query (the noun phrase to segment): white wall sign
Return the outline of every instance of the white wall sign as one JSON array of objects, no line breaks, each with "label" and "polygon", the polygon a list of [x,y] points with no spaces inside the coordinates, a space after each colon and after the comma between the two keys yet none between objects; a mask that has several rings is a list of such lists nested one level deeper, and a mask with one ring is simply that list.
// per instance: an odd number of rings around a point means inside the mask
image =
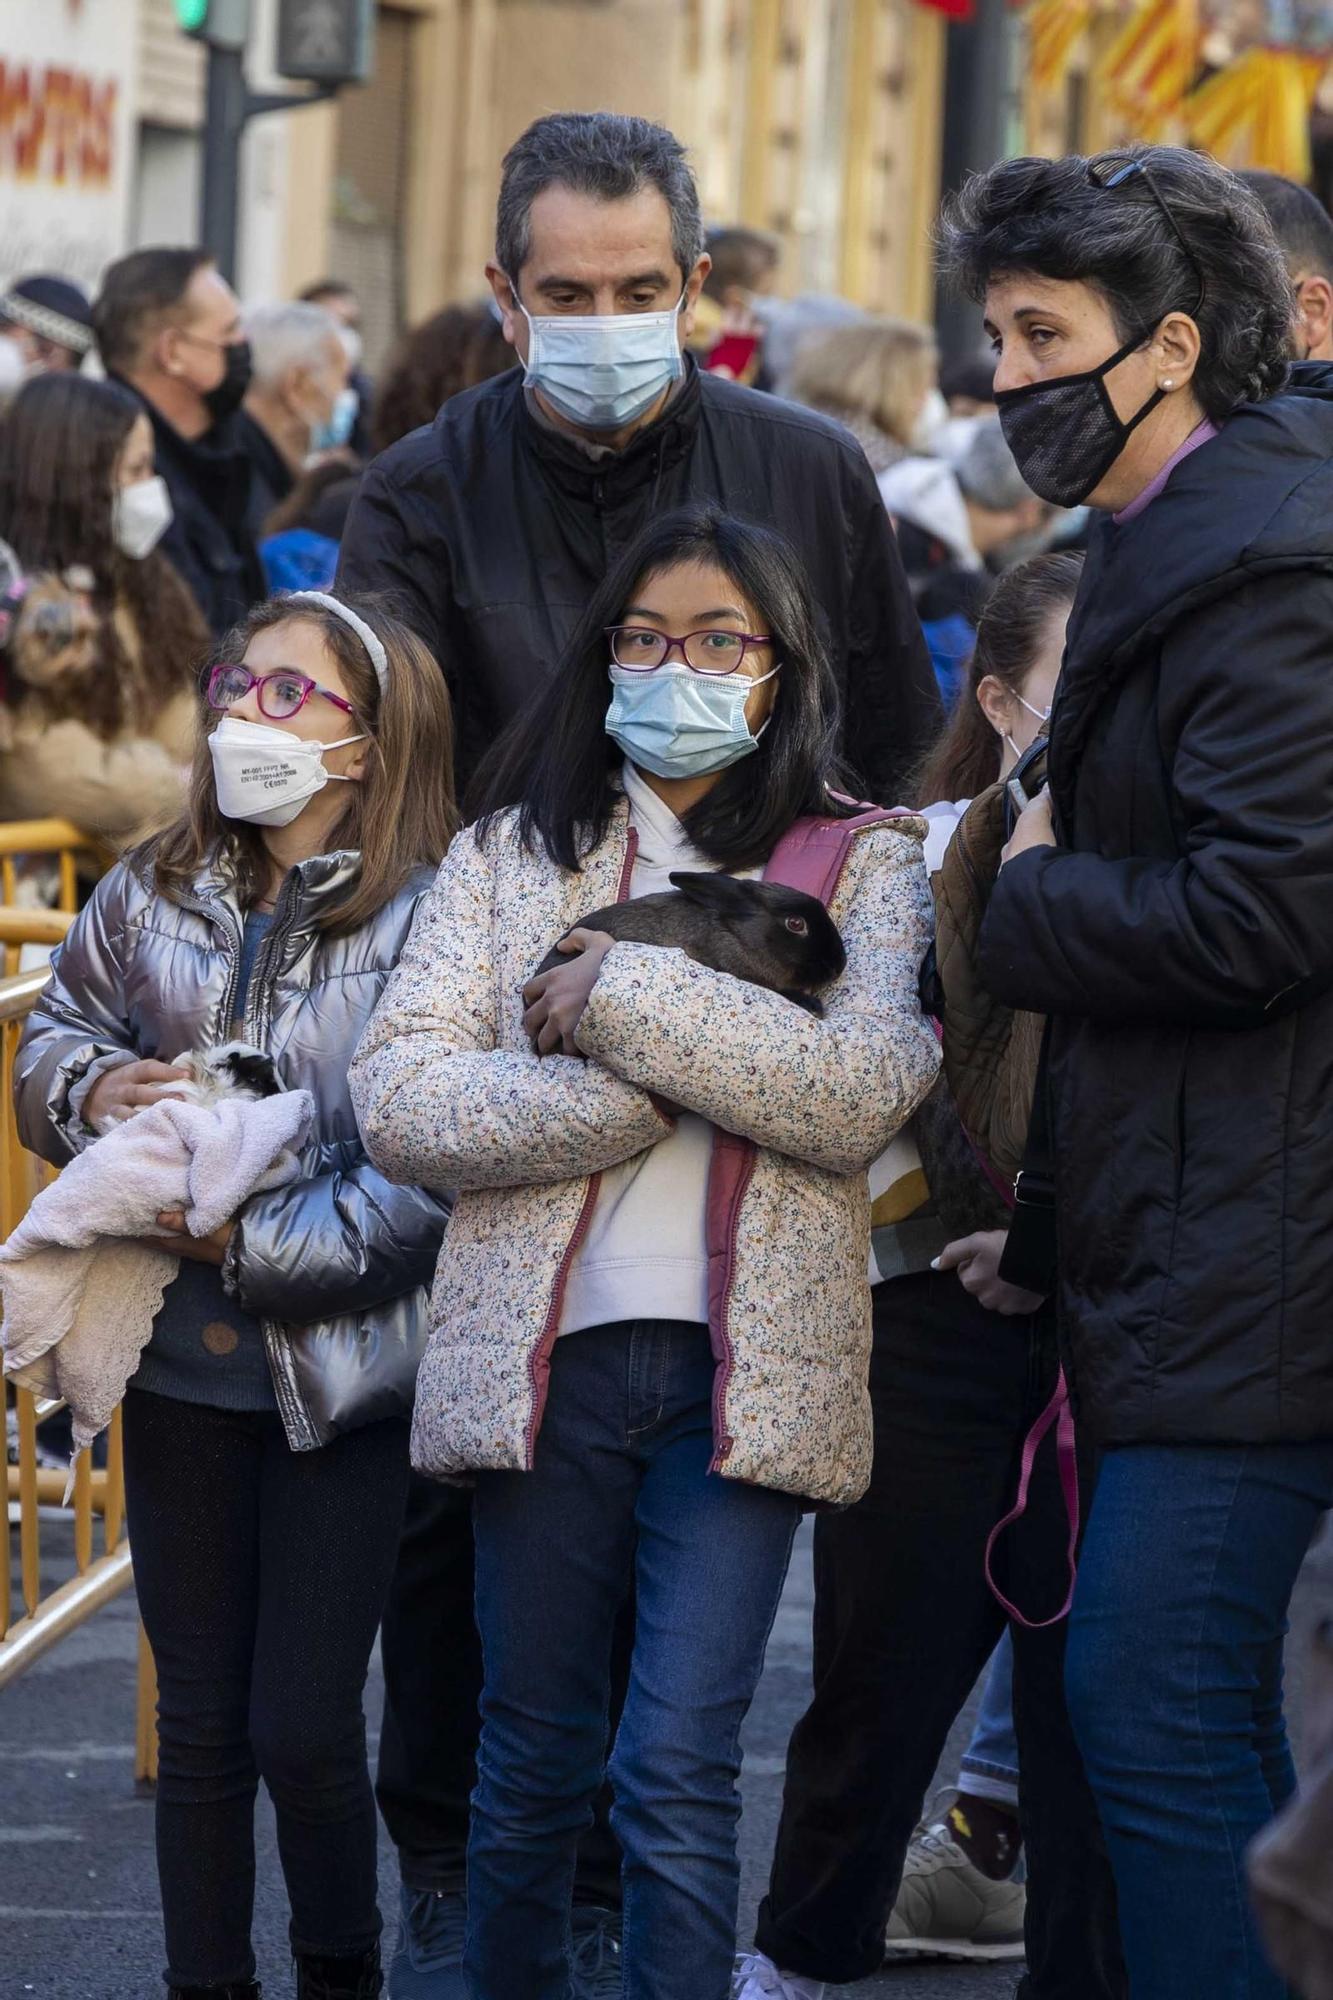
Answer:
[{"label": "white wall sign", "polygon": [[41,270],[67,276],[92,289],[104,266],[128,247],[134,135],[133,103],[137,38],[137,0],[5,0],[0,7],[0,281]]}]

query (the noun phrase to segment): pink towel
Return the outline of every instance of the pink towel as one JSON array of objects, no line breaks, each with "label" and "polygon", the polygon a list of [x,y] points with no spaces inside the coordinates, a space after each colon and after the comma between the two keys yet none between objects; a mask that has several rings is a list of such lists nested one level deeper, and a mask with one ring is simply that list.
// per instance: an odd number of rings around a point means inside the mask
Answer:
[{"label": "pink towel", "polygon": [[75,1455],[106,1427],[134,1371],[179,1258],[147,1248],[138,1238],[158,1233],[158,1213],[183,1208],[190,1235],[203,1238],[228,1221],[251,1195],[292,1181],[300,1171],[296,1152],[310,1128],[314,1105],[309,1093],[296,1090],[256,1100],[229,1097],[209,1107],[163,1098],[115,1127],[74,1158],[35,1201],[0,1250],[4,1374],[41,1395],[61,1396],[71,1408]]}]

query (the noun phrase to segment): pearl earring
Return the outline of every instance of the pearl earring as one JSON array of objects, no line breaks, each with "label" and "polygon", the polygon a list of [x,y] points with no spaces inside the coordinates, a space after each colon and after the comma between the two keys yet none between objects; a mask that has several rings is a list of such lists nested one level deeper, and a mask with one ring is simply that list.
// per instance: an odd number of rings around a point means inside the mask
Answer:
[{"label": "pearl earring", "polygon": [[1175,385],[1173,380],[1167,379],[1161,385],[1164,392],[1173,392]]}]

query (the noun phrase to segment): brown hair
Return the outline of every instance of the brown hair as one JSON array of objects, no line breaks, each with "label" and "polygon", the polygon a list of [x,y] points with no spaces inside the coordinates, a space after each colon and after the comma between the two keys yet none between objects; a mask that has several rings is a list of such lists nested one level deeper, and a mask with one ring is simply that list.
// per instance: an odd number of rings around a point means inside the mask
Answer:
[{"label": "brown hair", "polygon": [[967,677],[942,735],[919,769],[910,791],[919,805],[974,797],[997,781],[1001,759],[1000,743],[980,705],[977,691],[985,678],[996,677],[1011,694],[1019,695],[1040,647],[1049,621],[1072,606],[1082,577],[1083,557],[1074,553],[1045,553],[1016,566],[1001,577],[982,613]]},{"label": "brown hair", "polygon": [[453,396],[517,366],[516,352],[506,341],[490,300],[449,306],[407,332],[400,341],[377,388],[373,409],[372,446],[376,454],[420,427],[432,423],[439,409]]},{"label": "brown hair", "polygon": [[9,542],[29,575],[87,569],[93,578],[92,600],[98,623],[94,659],[85,673],[62,675],[54,694],[64,712],[77,717],[106,742],[128,731],[148,733],[168,701],[191,686],[209,634],[191,593],[160,548],[138,561],[123,555],[113,535],[113,488],[118,462],[143,407],[129,391],[115,383],[64,371],[37,377],[23,387],[0,424],[0,537]]},{"label": "brown hair", "polygon": [[110,375],[127,375],[142,364],[148,343],[180,315],[188,287],[199,270],[213,268],[215,260],[207,249],[192,247],[152,247],[134,251],[110,265],[103,276],[101,291],[92,309],[92,323],[102,364]]},{"label": "brown hair", "polygon": [[[320,913],[320,929],[349,932],[367,921],[392,898],[418,866],[438,866],[459,823],[453,788],[453,729],[450,702],[440,669],[424,643],[372,597],[341,597],[381,638],[389,664],[383,697],[363,640],[336,614],[316,604],[278,596],[255,608],[222,643],[214,660],[240,660],[256,635],[298,618],[317,627],[355,704],[356,720],[373,740],[366,775],[359,783],[346,786],[347,806],[329,835],[329,850],[358,849],[363,860],[359,880]],[[142,870],[150,864],[156,889],[173,902],[185,900],[200,869],[220,859],[233,875],[243,909],[262,892],[267,870],[261,827],[224,818],[218,810],[208,738],[218,718],[206,707],[194,759],[187,808],[179,820],[133,857]]]},{"label": "brown hair", "polygon": [[937,374],[938,351],[933,333],[923,326],[888,318],[867,318],[813,333],[800,344],[787,389],[795,400],[848,421],[868,420],[906,449],[910,447],[913,421]]}]

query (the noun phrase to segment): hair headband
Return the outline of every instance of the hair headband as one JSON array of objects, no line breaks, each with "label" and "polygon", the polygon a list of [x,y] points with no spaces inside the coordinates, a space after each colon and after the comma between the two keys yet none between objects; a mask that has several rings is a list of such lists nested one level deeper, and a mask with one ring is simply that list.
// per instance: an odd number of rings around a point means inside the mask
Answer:
[{"label": "hair headband", "polygon": [[382,696],[386,693],[389,675],[387,654],[382,642],[370,626],[358,613],[329,593],[309,590],[289,594],[286,601],[290,603],[304,602],[317,604],[333,613],[354,631],[361,640],[372,663]]}]

